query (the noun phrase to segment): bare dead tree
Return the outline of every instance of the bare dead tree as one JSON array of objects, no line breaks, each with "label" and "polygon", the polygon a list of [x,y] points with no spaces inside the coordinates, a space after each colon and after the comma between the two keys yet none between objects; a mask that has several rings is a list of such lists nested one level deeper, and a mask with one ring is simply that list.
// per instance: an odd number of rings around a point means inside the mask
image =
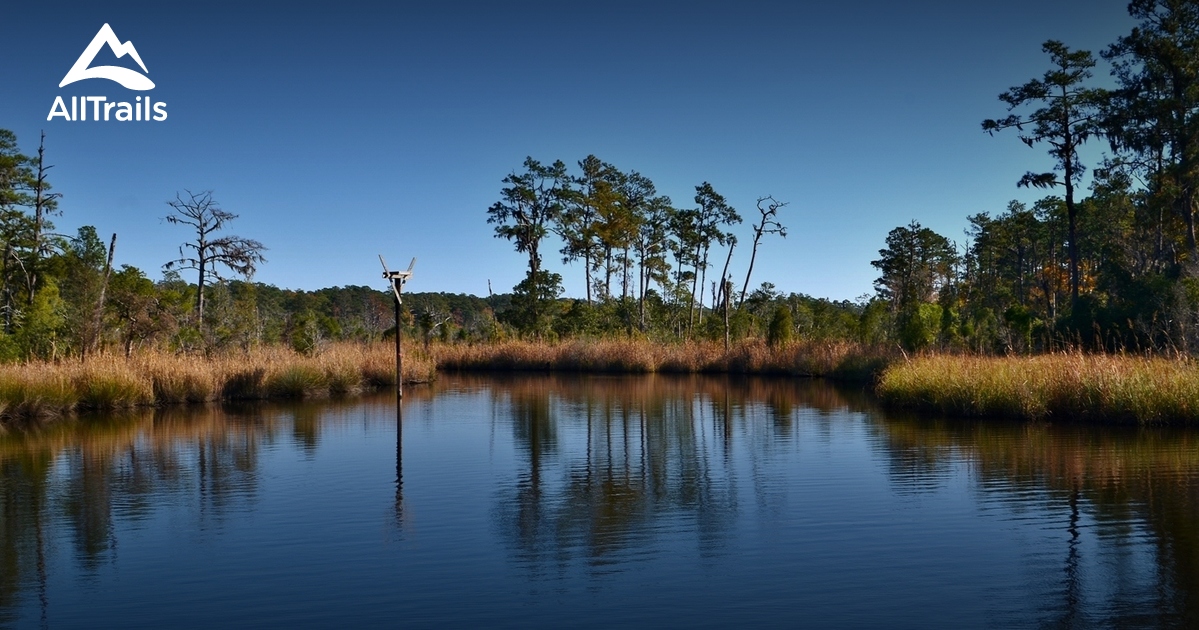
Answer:
[{"label": "bare dead tree", "polygon": [[713,297],[713,308],[716,308],[719,304],[721,297],[727,300],[727,291],[729,290],[725,279],[729,276],[728,270],[735,247],[738,242],[735,235],[729,233],[725,235],[729,247],[721,277],[720,289]]},{"label": "bare dead tree", "polygon": [[434,333],[453,319],[452,315],[445,312],[435,307],[424,307],[417,315],[416,322],[421,331],[425,349],[429,348]]},{"label": "bare dead tree", "polygon": [[103,273],[102,282],[98,299],[93,314],[92,325],[88,333],[89,338],[83,349],[83,354],[85,358],[89,353],[94,354],[99,346],[101,335],[103,313],[111,274],[117,236],[115,232],[112,236]]},{"label": "bare dead tree", "polygon": [[47,216],[57,213],[57,200],[61,197],[61,193],[49,193],[51,187],[47,180],[47,173],[54,165],[45,165],[45,135],[44,130],[41,134],[36,161],[36,170],[32,184],[34,195],[34,218],[31,253],[32,259],[26,274],[26,286],[29,304],[32,305],[37,287],[42,257],[52,253],[46,238]]},{"label": "bare dead tree", "polygon": [[724,343],[724,350],[726,354],[729,352],[730,342],[730,318],[729,307],[731,291],[735,289],[731,276],[726,276],[723,285],[723,303],[722,307],[723,313]]},{"label": "bare dead tree", "polygon": [[195,193],[186,189],[187,200],[177,193],[175,200],[167,202],[174,212],[164,218],[170,223],[186,225],[195,230],[195,240],[183,243],[179,248],[180,258],[163,265],[164,270],[194,270],[198,272],[196,306],[197,322],[203,322],[205,300],[204,291],[211,278],[225,280],[218,270],[224,267],[248,279],[252,277],[260,263],[266,262],[262,252],[267,249],[263,244],[255,240],[232,235],[214,237],[214,233],[224,228],[226,223],[236,219],[238,215],[222,210],[213,198],[211,190]]},{"label": "bare dead tree", "polygon": [[[757,250],[762,236],[766,234],[778,234],[785,238],[787,229],[777,221],[777,211],[783,207],[787,206],[790,202],[781,202],[774,199],[772,195],[768,195],[757,200],[757,207],[761,215],[760,223],[753,226],[754,236],[750,262],[743,288],[738,301],[738,309],[744,301],[753,268]],[[762,207],[765,202],[767,207]]]}]

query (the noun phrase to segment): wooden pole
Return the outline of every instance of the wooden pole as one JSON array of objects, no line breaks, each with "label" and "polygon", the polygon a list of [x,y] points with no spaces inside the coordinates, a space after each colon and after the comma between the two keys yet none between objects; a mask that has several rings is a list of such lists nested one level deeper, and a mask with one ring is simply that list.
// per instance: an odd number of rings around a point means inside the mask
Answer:
[{"label": "wooden pole", "polygon": [[382,255],[378,256],[383,269],[383,277],[391,281],[395,300],[394,304],[395,334],[396,382],[397,401],[402,398],[403,390],[403,373],[402,369],[403,361],[401,317],[401,297],[403,284],[410,278],[417,258],[413,258],[407,271],[403,272],[389,270]]},{"label": "wooden pole", "polygon": [[403,358],[400,313],[401,302],[400,301],[400,292],[402,289],[402,281],[396,278],[393,282],[395,289],[395,300],[394,305],[396,330],[395,335],[396,380],[396,386],[397,398],[402,398],[403,394],[403,380],[402,366]]}]

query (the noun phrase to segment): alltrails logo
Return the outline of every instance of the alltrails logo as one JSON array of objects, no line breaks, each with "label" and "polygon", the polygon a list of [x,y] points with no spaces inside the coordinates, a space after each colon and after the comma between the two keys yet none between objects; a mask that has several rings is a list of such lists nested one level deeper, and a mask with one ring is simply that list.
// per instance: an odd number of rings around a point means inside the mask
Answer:
[{"label": "alltrails logo", "polygon": [[[145,91],[152,90],[156,86],[146,75],[131,69],[117,66],[89,66],[105,44],[118,59],[129,55],[147,75],[149,71],[131,41],[122,43],[107,22],[101,28],[59,84],[60,88],[76,82],[91,79],[105,79],[113,81],[130,90]],[[69,109],[63,96],[57,96],[47,117],[47,122],[59,116],[68,121],[85,121],[89,119],[89,104],[91,105],[90,120],[145,121],[163,121],[167,119],[166,102],[153,102],[150,95],[136,97],[133,102],[109,101],[107,96],[71,96]]]}]

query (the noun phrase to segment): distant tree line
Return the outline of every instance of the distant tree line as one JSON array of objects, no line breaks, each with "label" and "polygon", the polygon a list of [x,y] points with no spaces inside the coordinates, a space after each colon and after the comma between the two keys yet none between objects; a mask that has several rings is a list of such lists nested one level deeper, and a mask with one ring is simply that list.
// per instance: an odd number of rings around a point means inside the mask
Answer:
[{"label": "distant tree line", "polygon": [[[707,182],[695,187],[694,207],[677,208],[640,173],[623,173],[591,156],[581,163],[582,174],[570,178],[561,163],[547,168],[530,159],[526,173],[511,176],[504,198],[510,209],[492,208],[498,225],[530,259],[529,275],[513,292],[482,296],[440,293],[405,293],[400,332],[418,343],[475,343],[532,335],[548,339],[635,334],[655,339],[745,337],[885,340],[888,313],[881,302],[838,302],[779,292],[767,281],[752,289],[753,259],[766,236],[787,234],[777,215],[786,204],[765,196],[756,206],[747,270],[735,287],[730,263],[737,240],[731,228],[741,222],[740,214]],[[0,129],[0,360],[57,359],[104,351],[128,354],[144,349],[203,353],[278,344],[309,353],[332,341],[377,341],[395,334],[391,292],[364,286],[335,287],[312,291],[283,289],[251,280],[265,258],[266,247],[259,241],[227,233],[237,215],[221,208],[211,191],[183,191],[164,204],[167,222],[180,228],[179,256],[164,263],[158,280],[136,266],[115,264],[116,234],[106,241],[92,225],[59,234],[53,220],[62,216],[49,179],[44,136],[34,157],[20,153],[14,134]],[[584,299],[561,298],[561,276],[541,265],[542,245],[554,236],[557,260],[578,264],[590,290]]]},{"label": "distant tree line", "polygon": [[[105,241],[93,226],[83,226],[72,234],[57,233],[53,220],[62,215],[49,179],[44,135],[35,155],[22,154],[12,131],[0,130],[0,360],[59,359],[103,350],[127,353],[146,348],[185,352],[203,352],[247,348],[262,344],[283,344],[308,353],[333,340],[373,341],[395,333],[391,293],[364,286],[348,286],[311,291],[289,290],[250,281],[264,259],[265,246],[256,240],[229,234],[227,228],[238,216],[221,208],[211,191],[183,192],[165,204],[166,222],[180,227],[179,258],[164,263],[160,280],[152,280],[145,271],[129,265],[113,266],[117,235]],[[497,332],[491,305],[473,296],[415,293],[405,296],[403,334],[424,339],[488,339]]]}]

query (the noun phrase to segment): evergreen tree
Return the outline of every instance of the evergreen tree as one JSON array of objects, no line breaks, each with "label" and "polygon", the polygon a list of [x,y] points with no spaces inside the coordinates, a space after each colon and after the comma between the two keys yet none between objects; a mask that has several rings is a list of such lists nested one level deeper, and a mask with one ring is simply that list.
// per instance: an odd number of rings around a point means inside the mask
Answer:
[{"label": "evergreen tree", "polygon": [[[1042,188],[1064,186],[1068,225],[1067,237],[1070,275],[1070,293],[1073,301],[1077,301],[1079,294],[1079,260],[1075,190],[1085,171],[1079,156],[1079,148],[1099,130],[1097,114],[1105,95],[1102,90],[1086,87],[1085,83],[1091,78],[1095,60],[1089,51],[1073,51],[1060,42],[1051,40],[1041,47],[1050,57],[1052,66],[1042,77],[1012,88],[998,97],[1013,110],[1037,104],[1043,105],[1027,117],[1014,114],[1002,119],[983,121],[982,128],[989,133],[1011,128],[1021,131],[1019,138],[1030,147],[1042,142],[1050,144],[1049,154],[1055,159],[1054,172],[1028,172],[1019,180],[1018,185]],[[1060,179],[1055,172],[1062,172]]]},{"label": "evergreen tree", "polygon": [[517,251],[528,255],[528,271],[525,279],[514,288],[523,308],[529,309],[529,313],[520,320],[522,325],[540,331],[540,325],[544,318],[547,301],[561,293],[561,275],[543,271],[540,247],[550,228],[562,213],[565,199],[569,198],[569,180],[564,162],[557,161],[547,167],[530,157],[524,161],[525,172],[511,174],[502,180],[507,186],[501,190],[501,199],[488,209],[488,223],[495,224],[495,236],[512,241]]}]

